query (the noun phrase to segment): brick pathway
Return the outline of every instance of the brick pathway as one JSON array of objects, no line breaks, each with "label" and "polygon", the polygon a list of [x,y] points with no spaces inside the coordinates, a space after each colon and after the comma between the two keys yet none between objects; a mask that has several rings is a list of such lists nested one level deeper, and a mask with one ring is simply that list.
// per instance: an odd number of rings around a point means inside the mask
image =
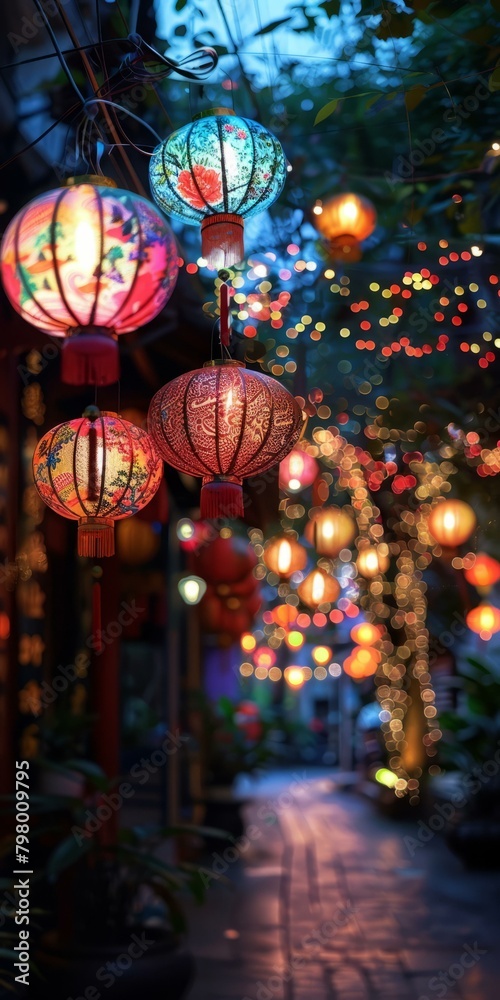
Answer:
[{"label": "brick pathway", "polygon": [[188,1000],[434,1000],[498,1000],[500,993],[499,915],[497,905],[500,875],[467,873],[437,835],[411,857],[403,837],[416,835],[416,823],[396,823],[378,815],[373,805],[352,792],[336,791],[329,779],[308,777],[300,770],[260,781],[245,812],[247,838],[237,861],[231,852],[212,860],[215,873],[226,867],[224,886],[220,878],[211,880],[206,906],[191,913],[192,941],[200,972]]}]

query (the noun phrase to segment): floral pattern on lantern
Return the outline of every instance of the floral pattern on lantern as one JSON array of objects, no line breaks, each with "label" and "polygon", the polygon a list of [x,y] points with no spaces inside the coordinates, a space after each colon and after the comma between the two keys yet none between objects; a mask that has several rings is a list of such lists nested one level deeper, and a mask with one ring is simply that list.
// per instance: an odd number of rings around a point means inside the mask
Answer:
[{"label": "floral pattern on lantern", "polygon": [[242,480],[263,472],[279,462],[291,449],[299,437],[302,421],[300,406],[287,390],[274,379],[261,373],[247,370],[240,361],[207,362],[206,367],[186,373],[168,383],[154,396],[150,406],[148,419],[149,429],[159,453],[170,465],[182,472],[202,478],[201,518],[240,517],[244,514]]},{"label": "floral pattern on lantern", "polygon": [[[116,379],[105,375],[105,364],[93,374],[91,357],[104,343],[117,355],[112,335],[133,331],[152,320],[166,304],[174,288],[178,269],[176,244],[168,223],[151,203],[133,192],[90,183],[77,184],[53,190],[29,202],[11,221],[4,235],[1,250],[3,284],[11,303],[24,319],[38,328],[53,335],[70,338],[68,358],[63,351],[63,379],[75,384],[108,384]],[[78,363],[72,364],[71,353],[74,349],[81,354],[80,366],[91,370],[78,376]]]},{"label": "floral pattern on lantern", "polygon": [[89,407],[82,417],[56,426],[39,440],[33,456],[33,472],[35,485],[43,501],[54,511],[64,517],[78,521],[78,554],[84,556],[98,557],[114,555],[114,521],[131,516],[147,505],[158,490],[162,477],[163,467],[147,432],[112,413],[100,413],[96,407]]},{"label": "floral pattern on lantern", "polygon": [[442,500],[437,503],[430,512],[428,520],[428,527],[432,536],[441,546],[454,548],[466,541],[474,531],[477,522],[475,513],[468,503],[460,500]]},{"label": "floral pattern on lantern", "polygon": [[309,454],[302,448],[296,447],[290,453],[280,464],[279,477],[279,484],[281,489],[287,492],[297,493],[311,485],[317,477],[319,470],[319,466],[314,457]]},{"label": "floral pattern on lantern", "polygon": [[286,160],[280,143],[264,126],[254,121],[234,116],[231,110],[215,109],[173,133],[154,150],[150,163],[150,183],[153,196],[161,208],[168,214],[187,224],[202,224],[202,255],[211,267],[230,266],[243,258],[243,220],[269,207],[281,193],[286,175]]}]

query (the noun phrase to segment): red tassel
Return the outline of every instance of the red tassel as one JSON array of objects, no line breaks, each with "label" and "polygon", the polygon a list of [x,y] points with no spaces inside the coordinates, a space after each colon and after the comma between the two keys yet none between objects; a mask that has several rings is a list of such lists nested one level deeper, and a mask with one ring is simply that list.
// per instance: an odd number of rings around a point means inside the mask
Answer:
[{"label": "red tassel", "polygon": [[215,214],[204,219],[201,225],[202,245],[202,257],[206,259],[208,267],[218,270],[224,267],[229,267],[241,261],[244,256],[244,219],[236,214]]},{"label": "red tassel", "polygon": [[94,579],[92,590],[92,633],[94,641],[94,648],[97,653],[101,653],[103,649],[101,622],[101,586],[97,579]]},{"label": "red tassel", "polygon": [[232,519],[243,518],[244,514],[242,485],[236,481],[214,480],[203,483],[201,492],[200,513],[202,520]]},{"label": "red tassel", "polygon": [[73,335],[62,345],[61,378],[64,383],[74,385],[109,385],[119,380],[120,374],[119,354],[116,340],[109,333],[90,327],[88,332],[83,331]]},{"label": "red tassel", "polygon": [[115,551],[114,540],[114,521],[110,518],[85,517],[79,519],[78,532],[78,554],[85,557],[98,558],[113,556]]}]

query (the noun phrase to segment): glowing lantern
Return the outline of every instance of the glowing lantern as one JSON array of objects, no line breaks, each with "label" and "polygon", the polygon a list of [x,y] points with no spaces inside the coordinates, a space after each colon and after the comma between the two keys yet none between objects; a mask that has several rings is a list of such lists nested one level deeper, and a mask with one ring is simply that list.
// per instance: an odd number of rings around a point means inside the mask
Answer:
[{"label": "glowing lantern", "polygon": [[290,666],[285,669],[284,674],[285,680],[290,687],[297,689],[303,686],[305,678],[303,669],[299,666]]},{"label": "glowing lantern", "polygon": [[273,537],[265,546],[263,556],[264,562],[268,569],[283,579],[287,579],[305,567],[307,562],[307,550],[291,535],[286,534]]},{"label": "glowing lantern", "polygon": [[159,488],[163,472],[162,463],[147,432],[112,413],[102,413],[94,406],[87,408],[82,418],[60,424],[42,437],[36,446],[33,457],[33,472],[35,485],[43,501],[58,514],[78,521],[78,553],[83,556],[98,557],[114,555],[114,521],[132,516],[149,503]]},{"label": "glowing lantern", "polygon": [[315,547],[318,555],[327,557],[334,558],[345,548],[349,547],[353,542],[357,532],[357,526],[353,517],[336,507],[329,507],[322,510],[317,514],[313,521]]},{"label": "glowing lantern", "polygon": [[430,513],[428,520],[428,527],[431,534],[441,546],[454,548],[466,541],[470,537],[476,526],[476,517],[472,508],[465,502],[458,500],[444,500],[437,503]]},{"label": "glowing lantern", "polygon": [[469,612],[466,617],[467,626],[473,631],[480,635],[483,640],[487,640],[491,639],[492,635],[500,630],[500,609],[487,604],[480,604]]},{"label": "glowing lantern", "polygon": [[383,543],[378,546],[368,546],[360,550],[356,563],[358,571],[361,575],[369,579],[386,572],[390,564],[390,560],[388,554],[388,549],[387,544]]},{"label": "glowing lantern", "polygon": [[361,256],[360,243],[374,232],[377,221],[377,213],[371,202],[367,199],[351,193],[347,193],[334,196],[322,205],[317,207],[315,222],[320,232],[329,241],[329,251],[334,259],[342,259],[347,257],[352,261],[359,260]]},{"label": "glowing lantern", "polygon": [[199,577],[192,575],[179,580],[178,589],[181,596],[185,603],[189,605],[196,605],[200,602],[207,590],[207,585],[205,581]]},{"label": "glowing lantern", "polygon": [[240,361],[207,362],[203,368],[186,373],[168,383],[154,396],[149,409],[149,429],[160,455],[175,468],[190,475],[202,477],[201,518],[242,517],[244,513],[242,480],[265,471],[285,457],[299,437],[302,421],[302,415],[299,405],[290,393],[275,380],[261,373],[247,370]]},{"label": "glowing lantern", "polygon": [[300,491],[311,485],[317,477],[319,469],[318,464],[314,458],[301,448],[295,447],[290,453],[280,464],[279,475],[279,484],[281,489],[288,492],[295,493]]},{"label": "glowing lantern", "polygon": [[153,196],[165,213],[193,226],[201,223],[202,255],[212,268],[228,267],[243,259],[244,253],[244,220],[269,207],[281,193],[286,176],[286,161],[280,142],[259,123],[234,116],[234,112],[226,109],[213,109],[172,134],[154,150],[150,163],[150,183]]},{"label": "glowing lantern", "polygon": [[350,638],[360,646],[371,646],[381,640],[381,631],[380,627],[368,622],[364,622],[354,626],[350,633]]},{"label": "glowing lantern", "polygon": [[90,178],[84,182],[51,191],[31,201],[13,219],[5,232],[1,249],[3,285],[11,303],[24,319],[38,328],[55,336],[67,338],[62,354],[62,379],[71,384],[109,384],[119,379],[118,352],[115,335],[132,331],[152,320],[166,304],[174,288],[178,270],[175,240],[167,222],[150,202],[134,193],[116,188],[112,181]]},{"label": "glowing lantern", "polygon": [[478,553],[473,566],[466,570],[464,574],[467,581],[476,587],[480,592],[487,593],[492,586],[500,580],[500,563],[485,553]]},{"label": "glowing lantern", "polygon": [[316,610],[320,605],[333,603],[338,597],[340,593],[340,587],[336,579],[330,574],[319,568],[317,568],[308,574],[301,584],[297,587],[297,592],[302,602]]},{"label": "glowing lantern", "polygon": [[288,627],[296,621],[298,612],[295,606],[288,604],[279,605],[272,610],[272,617],[274,622],[280,626]]}]

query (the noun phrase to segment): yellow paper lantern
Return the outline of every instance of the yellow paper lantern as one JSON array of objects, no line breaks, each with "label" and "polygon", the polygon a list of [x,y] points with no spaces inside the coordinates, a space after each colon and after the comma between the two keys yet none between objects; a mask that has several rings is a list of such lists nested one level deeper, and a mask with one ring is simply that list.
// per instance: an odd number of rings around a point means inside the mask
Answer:
[{"label": "yellow paper lantern", "polygon": [[431,511],[428,520],[428,527],[432,536],[441,546],[454,548],[466,541],[474,531],[477,522],[475,514],[471,506],[463,501],[450,499],[438,502]]},{"label": "yellow paper lantern", "polygon": [[291,535],[282,534],[273,538],[265,545],[263,556],[264,562],[268,569],[283,579],[287,579],[295,573],[303,569],[307,562],[307,553],[305,548]]},{"label": "yellow paper lantern", "polygon": [[334,558],[345,548],[349,547],[356,537],[357,527],[353,517],[337,507],[324,508],[313,520],[314,542],[318,555],[327,557]]}]

